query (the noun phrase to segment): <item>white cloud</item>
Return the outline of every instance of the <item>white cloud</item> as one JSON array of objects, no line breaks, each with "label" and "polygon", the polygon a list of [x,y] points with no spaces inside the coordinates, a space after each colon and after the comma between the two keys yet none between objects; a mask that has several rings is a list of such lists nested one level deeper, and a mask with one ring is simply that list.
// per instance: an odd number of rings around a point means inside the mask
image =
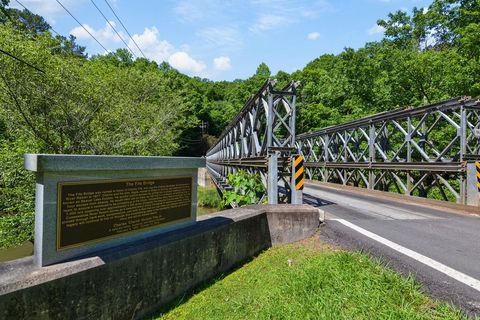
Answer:
[{"label": "white cloud", "polygon": [[[34,13],[40,15],[44,17],[48,20],[60,14],[66,14],[63,8],[54,0],[22,0],[21,3],[30,10]],[[85,0],[65,0],[61,3],[69,10],[82,4]],[[15,1],[11,0],[9,6],[15,8],[22,9],[24,8]]]},{"label": "white cloud", "polygon": [[296,1],[286,0],[251,0],[251,4],[253,8],[254,12],[258,12],[256,20],[250,29],[253,32],[257,32],[265,31],[287,26],[293,23],[297,23],[303,19],[313,19],[319,16],[323,12],[331,10],[332,7],[328,0],[317,0],[313,1],[309,0],[300,0]]},{"label": "white cloud", "polygon": [[203,17],[203,11],[201,10],[197,10],[199,9],[194,3],[186,1],[180,1],[173,9],[174,13],[178,15],[184,21],[190,22],[193,21],[198,20]]},{"label": "white cloud", "polygon": [[[150,59],[154,60],[159,63],[164,61],[168,61],[169,57],[174,54],[175,50],[174,46],[167,41],[159,39],[159,30],[155,27],[150,28],[145,28],[143,34],[133,34],[132,37],[141,49],[144,54]],[[134,42],[130,39],[129,46],[138,56],[142,56],[141,55]]]},{"label": "white cloud", "polygon": [[234,27],[211,27],[200,30],[197,34],[202,40],[202,43],[215,48],[220,48],[231,51],[237,50],[241,48],[243,44],[242,36],[238,29]]},{"label": "white cloud", "polygon": [[95,30],[87,24],[83,24],[83,27],[79,26],[74,28],[70,31],[70,34],[74,35],[76,38],[81,39],[86,39],[89,37],[89,33],[87,32],[93,33],[91,34],[95,33]]},{"label": "white cloud", "polygon": [[[190,74],[197,75],[202,75],[206,68],[204,63],[193,58],[186,52],[190,47],[186,45],[182,46],[180,50],[176,49],[173,45],[166,40],[160,39],[158,29],[155,27],[148,28],[147,26],[142,34],[132,34],[133,40],[129,39],[128,44],[129,48],[134,52],[136,56],[141,57],[142,54],[135,45],[137,44],[148,59],[151,59],[159,63],[166,61],[173,67]],[[87,32],[89,32],[99,40],[107,48],[114,44],[118,45],[121,40],[111,27],[107,24],[102,28],[96,30],[85,23],[85,29],[81,27],[77,27],[71,30],[70,33],[80,39],[84,40],[88,39],[94,41]],[[123,39],[127,39],[129,37],[120,32]],[[114,27],[115,23],[111,22]]]},{"label": "white cloud", "polygon": [[175,5],[173,8],[173,13],[178,17],[180,21],[188,23],[203,20],[215,21],[230,14],[227,10],[231,9],[236,13],[242,6],[242,2],[232,2],[220,0],[177,0]]},{"label": "white cloud", "polygon": [[[20,2],[32,12],[41,16],[53,27],[56,23],[56,17],[60,15],[65,15],[67,14],[63,8],[54,0],[24,0]],[[87,0],[65,0],[61,2],[68,10],[73,10]],[[13,0],[9,2],[9,7],[18,9],[23,10],[24,8],[20,4]]]},{"label": "white cloud", "polygon": [[295,1],[287,0],[251,0],[252,5],[259,9],[276,15],[281,14],[285,15],[288,14],[293,14],[298,15],[304,17],[311,17],[316,16],[321,13],[331,9],[333,7],[328,0],[317,0],[313,1],[309,0],[299,0]]},{"label": "white cloud", "polygon": [[320,33],[318,32],[312,32],[308,34],[307,37],[308,39],[313,41],[316,40],[320,37]]},{"label": "white cloud", "polygon": [[170,56],[168,61],[173,67],[178,69],[182,71],[193,72],[191,73],[199,74],[207,68],[204,63],[200,61],[200,62],[190,57],[187,53],[182,51],[178,51]]},{"label": "white cloud", "polygon": [[[110,25],[110,24],[114,27],[116,27],[115,21],[110,21],[111,24],[105,23],[105,26],[103,28],[96,30],[87,24],[83,24],[83,27],[79,26],[72,29],[69,33],[80,39],[89,39],[90,37],[89,33],[93,35],[96,38],[102,43],[107,43],[112,42],[117,43],[121,41],[120,37],[117,35]],[[127,36],[121,32],[119,32],[120,36],[125,40]]]},{"label": "white cloud", "polygon": [[[159,30],[155,27],[150,28],[145,28],[144,32],[140,35],[136,34],[132,36],[135,41],[149,59],[152,59],[159,63],[166,61],[173,67],[190,74],[201,75],[206,68],[206,66],[203,62],[195,60],[185,51],[175,50],[175,47],[166,40],[161,40],[159,37]],[[136,47],[132,40],[130,40],[129,46],[136,49]],[[188,49],[188,46],[182,46],[183,49]],[[137,48],[136,54],[140,55]]]},{"label": "white cloud", "polygon": [[373,26],[367,30],[368,34],[370,35],[374,35],[383,33],[385,30],[385,28],[384,27],[377,25],[375,25]]},{"label": "white cloud", "polygon": [[260,17],[257,21],[250,29],[253,32],[259,32],[273,29],[290,24],[292,20],[286,17],[278,15],[267,14]]},{"label": "white cloud", "polygon": [[232,68],[230,58],[226,56],[219,56],[221,57],[214,58],[213,62],[214,64],[214,69],[218,71],[224,71],[228,70]]}]

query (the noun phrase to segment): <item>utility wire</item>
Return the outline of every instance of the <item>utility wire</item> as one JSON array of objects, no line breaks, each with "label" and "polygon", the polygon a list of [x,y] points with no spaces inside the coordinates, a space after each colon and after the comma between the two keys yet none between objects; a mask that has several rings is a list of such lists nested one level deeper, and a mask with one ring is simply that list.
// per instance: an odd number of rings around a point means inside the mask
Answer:
[{"label": "utility wire", "polygon": [[107,4],[110,9],[122,26],[123,28],[126,32],[135,45],[143,56],[143,57],[147,59],[147,58],[143,52],[140,48],[137,43],[133,38],[125,26],[122,21],[115,12],[114,10],[107,0],[104,0],[106,4]]},{"label": "utility wire", "polygon": [[98,39],[94,36],[93,36],[91,32],[89,32],[87,28],[85,28],[83,24],[79,22],[79,20],[73,16],[73,14],[58,0],[55,1],[72,17],[87,33],[107,52],[109,52],[109,51],[106,47],[102,45]]},{"label": "utility wire", "polygon": [[[23,4],[18,0],[15,0],[16,2],[26,10],[32,13],[34,12],[30,10]],[[57,35],[60,36],[60,34],[56,31],[49,25],[51,30]]]},{"label": "utility wire", "polygon": [[121,40],[132,54],[136,57],[136,55],[130,48],[126,42],[123,38],[108,19],[95,3],[93,0],[90,0],[97,10],[102,16],[105,20],[110,26]]},{"label": "utility wire", "polygon": [[45,74],[45,71],[29,63],[22,59],[17,57],[12,54],[1,49],[0,48],[0,53],[2,53],[16,60],[21,62],[30,67],[40,72]]}]

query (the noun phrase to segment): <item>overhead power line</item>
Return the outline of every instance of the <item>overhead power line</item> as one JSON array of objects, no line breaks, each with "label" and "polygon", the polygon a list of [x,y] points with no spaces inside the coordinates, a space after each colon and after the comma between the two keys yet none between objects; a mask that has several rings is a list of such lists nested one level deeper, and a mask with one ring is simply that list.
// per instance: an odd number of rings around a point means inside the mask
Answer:
[{"label": "overhead power line", "polygon": [[28,66],[42,73],[45,73],[45,71],[39,68],[24,60],[20,58],[19,58],[12,54],[1,49],[0,48],[0,53],[2,53],[18,61],[23,63]]},{"label": "overhead power line", "polygon": [[121,40],[125,45],[130,52],[136,57],[136,55],[131,49],[124,39],[123,38],[108,19],[107,18],[97,5],[95,3],[93,0],[90,0],[97,10],[102,16],[104,19],[110,26]]},{"label": "overhead power line", "polygon": [[[18,4],[26,10],[32,13],[34,12],[29,9],[22,3],[18,0],[15,0]],[[50,30],[52,30],[55,34],[60,36],[60,34],[56,31],[49,25],[50,26]]]},{"label": "overhead power line", "polygon": [[123,23],[107,0],[104,0],[106,4],[107,4],[110,9],[122,26],[123,28],[126,32],[135,45],[143,56],[145,58],[147,58],[137,43],[131,35]]},{"label": "overhead power line", "polygon": [[105,46],[101,44],[99,40],[76,18],[73,15],[59,0],[56,0],[56,2],[72,17],[87,33],[103,48],[106,52],[110,52],[109,51]]}]

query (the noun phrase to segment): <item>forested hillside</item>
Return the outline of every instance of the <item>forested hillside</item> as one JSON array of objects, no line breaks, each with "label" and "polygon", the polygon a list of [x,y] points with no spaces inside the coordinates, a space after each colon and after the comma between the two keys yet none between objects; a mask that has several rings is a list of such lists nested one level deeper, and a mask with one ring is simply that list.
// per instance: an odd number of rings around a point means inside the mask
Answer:
[{"label": "forested hillside", "polygon": [[[23,170],[23,153],[123,154],[128,155],[178,155],[201,156],[247,100],[267,78],[275,78],[282,84],[292,79],[299,80],[297,132],[304,132],[402,106],[424,104],[459,95],[479,96],[480,92],[480,0],[434,0],[427,10],[415,9],[410,13],[398,11],[377,22],[386,30],[383,41],[369,43],[357,50],[347,48],[339,55],[322,55],[291,75],[282,71],[273,76],[266,64],[260,64],[255,74],[244,80],[214,82],[182,74],[164,62],[160,64],[143,58],[134,59],[125,48],[105,55],[88,56],[72,36],[53,35],[48,24],[43,18],[28,11],[8,8],[8,0],[0,1],[0,247],[31,238],[34,178]],[[19,225],[22,234],[11,233]],[[200,125],[203,121],[209,124],[203,131]]]}]

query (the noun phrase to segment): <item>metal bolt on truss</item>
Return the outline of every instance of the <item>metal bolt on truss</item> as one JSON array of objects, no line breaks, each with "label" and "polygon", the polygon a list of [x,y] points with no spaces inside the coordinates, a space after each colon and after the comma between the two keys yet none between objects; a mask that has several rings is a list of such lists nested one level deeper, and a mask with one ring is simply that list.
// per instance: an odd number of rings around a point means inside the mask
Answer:
[{"label": "metal bolt on truss", "polygon": [[260,175],[266,188],[269,203],[277,203],[279,198],[285,200],[285,194],[278,192],[278,183],[283,184],[287,191],[287,198],[290,193],[291,174],[290,153],[295,152],[295,117],[296,89],[299,83],[293,81],[280,90],[275,90],[276,80],[268,80],[255,95],[250,98],[238,114],[220,136],[217,142],[207,153],[207,169],[218,187],[222,192],[230,189],[227,179],[228,175],[242,169],[250,173],[256,173]]},{"label": "metal bolt on truss", "polygon": [[411,195],[441,199],[466,204],[478,204],[478,194],[468,191],[474,189],[469,185],[477,182],[469,178],[467,182],[467,160],[480,157],[480,101],[465,97],[447,100],[439,103],[417,108],[408,108],[385,112],[340,125],[328,127],[315,132],[302,134],[296,137],[296,143],[306,162],[306,170],[308,178],[377,190],[390,191]]}]

